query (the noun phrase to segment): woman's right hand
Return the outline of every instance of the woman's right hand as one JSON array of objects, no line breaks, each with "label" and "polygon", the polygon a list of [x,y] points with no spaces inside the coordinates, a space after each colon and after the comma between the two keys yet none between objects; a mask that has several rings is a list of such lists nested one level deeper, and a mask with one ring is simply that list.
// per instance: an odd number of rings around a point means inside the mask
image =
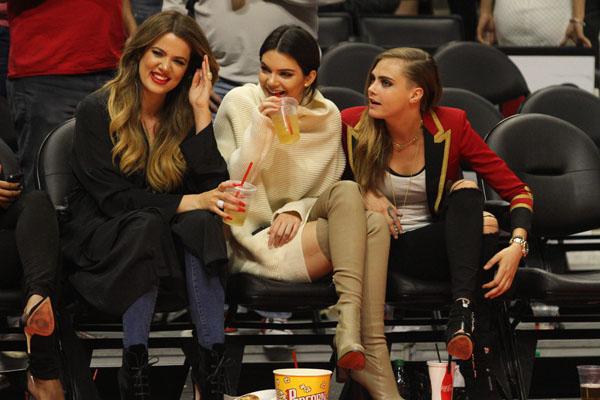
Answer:
[{"label": "woman's right hand", "polygon": [[[192,194],[184,195],[177,210],[178,213],[196,210],[208,210],[226,219],[232,219],[226,211],[245,211],[246,203],[241,199],[236,197],[230,192],[224,192],[228,188],[235,187],[235,181],[226,181],[220,183],[217,188],[198,194]],[[223,208],[219,207],[221,200],[223,203]]]},{"label": "woman's right hand", "polygon": [[482,13],[479,18],[477,29],[477,40],[482,43],[492,45],[496,42],[496,32],[494,19],[492,14]]},{"label": "woman's right hand", "polygon": [[403,232],[400,222],[400,214],[395,206],[384,196],[368,190],[363,196],[363,201],[367,210],[378,212],[384,216],[388,225],[390,233],[395,239],[398,239],[399,234]]},{"label": "woman's right hand", "polygon": [[[21,193],[21,185],[18,183],[13,183],[1,180],[0,181],[0,208],[7,209],[13,202],[17,200]],[[0,164],[0,174],[2,171],[2,167]]]},{"label": "woman's right hand", "polygon": [[264,116],[269,117],[273,114],[278,112],[280,108],[281,104],[281,98],[275,96],[271,96],[262,101],[258,108],[259,112]]}]

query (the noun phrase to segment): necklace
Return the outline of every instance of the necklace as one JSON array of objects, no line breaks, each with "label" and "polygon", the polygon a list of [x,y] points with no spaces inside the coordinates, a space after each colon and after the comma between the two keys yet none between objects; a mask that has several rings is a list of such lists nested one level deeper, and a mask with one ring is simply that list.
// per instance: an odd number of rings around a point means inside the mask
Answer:
[{"label": "necklace", "polygon": [[[408,194],[410,190],[412,179],[415,175],[410,173],[407,186],[405,191],[403,200],[402,205],[402,209],[404,209],[406,205]],[[391,191],[394,205],[395,209],[398,210],[396,198],[396,194],[394,190],[391,174],[388,171],[388,178]],[[411,164],[414,164],[414,160],[415,160],[420,146],[417,144],[411,160]],[[410,141],[413,142],[416,140],[417,136]]]},{"label": "necklace", "polygon": [[418,134],[414,134],[416,135],[408,141],[404,143],[399,143],[392,141],[392,144],[394,148],[394,150],[399,151],[401,151],[408,147],[417,141],[418,138]]}]

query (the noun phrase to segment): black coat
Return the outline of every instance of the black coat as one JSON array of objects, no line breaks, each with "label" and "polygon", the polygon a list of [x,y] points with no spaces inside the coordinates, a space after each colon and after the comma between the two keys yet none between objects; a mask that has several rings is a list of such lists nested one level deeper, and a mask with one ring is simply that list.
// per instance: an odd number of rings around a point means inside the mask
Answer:
[{"label": "black coat", "polygon": [[109,119],[106,93],[97,92],[85,97],[76,111],[76,131],[73,145],[72,168],[79,184],[69,197],[69,218],[62,224],[63,253],[74,266],[69,279],[81,295],[98,309],[119,316],[140,296],[160,286],[158,305],[167,296],[170,300],[167,308],[180,307],[186,303],[182,255],[184,247],[198,257],[209,270],[220,272],[226,265],[226,249],[220,217],[206,211],[199,211],[177,214],[176,210],[184,194],[200,193],[214,188],[221,182],[228,179],[227,166],[217,148],[211,124],[199,133],[190,132],[180,146],[188,167],[181,187],[168,193],[156,193],[148,187],[144,174],[124,175],[112,158],[112,144],[109,134]]}]

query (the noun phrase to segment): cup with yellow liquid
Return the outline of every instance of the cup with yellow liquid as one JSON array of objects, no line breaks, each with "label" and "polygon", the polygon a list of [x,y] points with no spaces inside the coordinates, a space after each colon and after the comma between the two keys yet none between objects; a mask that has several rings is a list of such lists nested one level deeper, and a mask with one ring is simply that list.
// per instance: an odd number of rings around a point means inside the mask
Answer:
[{"label": "cup with yellow liquid", "polygon": [[596,400],[600,399],[600,366],[596,365],[581,365],[577,366],[579,377],[581,397],[582,400]]},{"label": "cup with yellow liquid", "polygon": [[292,97],[283,97],[281,100],[280,111],[270,116],[273,122],[273,128],[279,139],[280,143],[285,144],[291,144],[297,142],[300,138],[299,121],[297,111],[298,103],[296,99]]},{"label": "cup with yellow liquid", "polygon": [[240,180],[236,181],[232,181],[235,185],[232,187],[225,188],[225,192],[230,193],[240,200],[244,201],[246,205],[244,211],[232,210],[228,210],[224,211],[233,219],[223,219],[223,222],[229,225],[234,226],[241,226],[244,224],[251,199],[257,189],[253,184],[246,182],[242,185]]}]

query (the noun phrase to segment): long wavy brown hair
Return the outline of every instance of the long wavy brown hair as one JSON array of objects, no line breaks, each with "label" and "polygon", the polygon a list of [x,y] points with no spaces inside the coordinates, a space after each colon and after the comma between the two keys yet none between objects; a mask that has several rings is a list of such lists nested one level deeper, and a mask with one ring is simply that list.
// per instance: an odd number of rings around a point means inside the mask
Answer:
[{"label": "long wavy brown hair", "polygon": [[[355,129],[357,136],[357,142],[353,152],[353,170],[356,182],[366,191],[375,191],[381,186],[392,155],[392,142],[387,130],[384,120],[371,118],[368,114],[368,109],[365,109]],[[423,94],[420,105],[421,116],[425,115],[438,102],[442,92],[437,66],[432,57],[425,51],[414,48],[393,48],[378,55],[370,69],[365,88],[365,94],[368,98],[368,88],[372,82],[372,71],[382,59],[395,59],[403,61],[402,74],[416,86],[423,89]]]},{"label": "long wavy brown hair", "polygon": [[[213,56],[206,38],[196,23],[192,18],[173,11],[168,11],[153,15],[142,23],[123,51],[116,77],[107,83],[102,89],[109,92],[108,105],[111,139],[114,145],[112,150],[113,162],[127,175],[143,172],[150,187],[158,192],[169,192],[180,186],[187,166],[179,147],[182,142],[194,125],[193,111],[188,99],[188,94],[191,81],[190,77],[201,64],[204,53],[208,56],[213,82],[217,79],[218,65]],[[146,139],[141,120],[142,85],[139,74],[139,63],[146,50],[161,37],[168,33],[172,33],[187,43],[192,51],[185,76],[179,84],[167,94],[159,119],[158,128],[151,145]]]}]

